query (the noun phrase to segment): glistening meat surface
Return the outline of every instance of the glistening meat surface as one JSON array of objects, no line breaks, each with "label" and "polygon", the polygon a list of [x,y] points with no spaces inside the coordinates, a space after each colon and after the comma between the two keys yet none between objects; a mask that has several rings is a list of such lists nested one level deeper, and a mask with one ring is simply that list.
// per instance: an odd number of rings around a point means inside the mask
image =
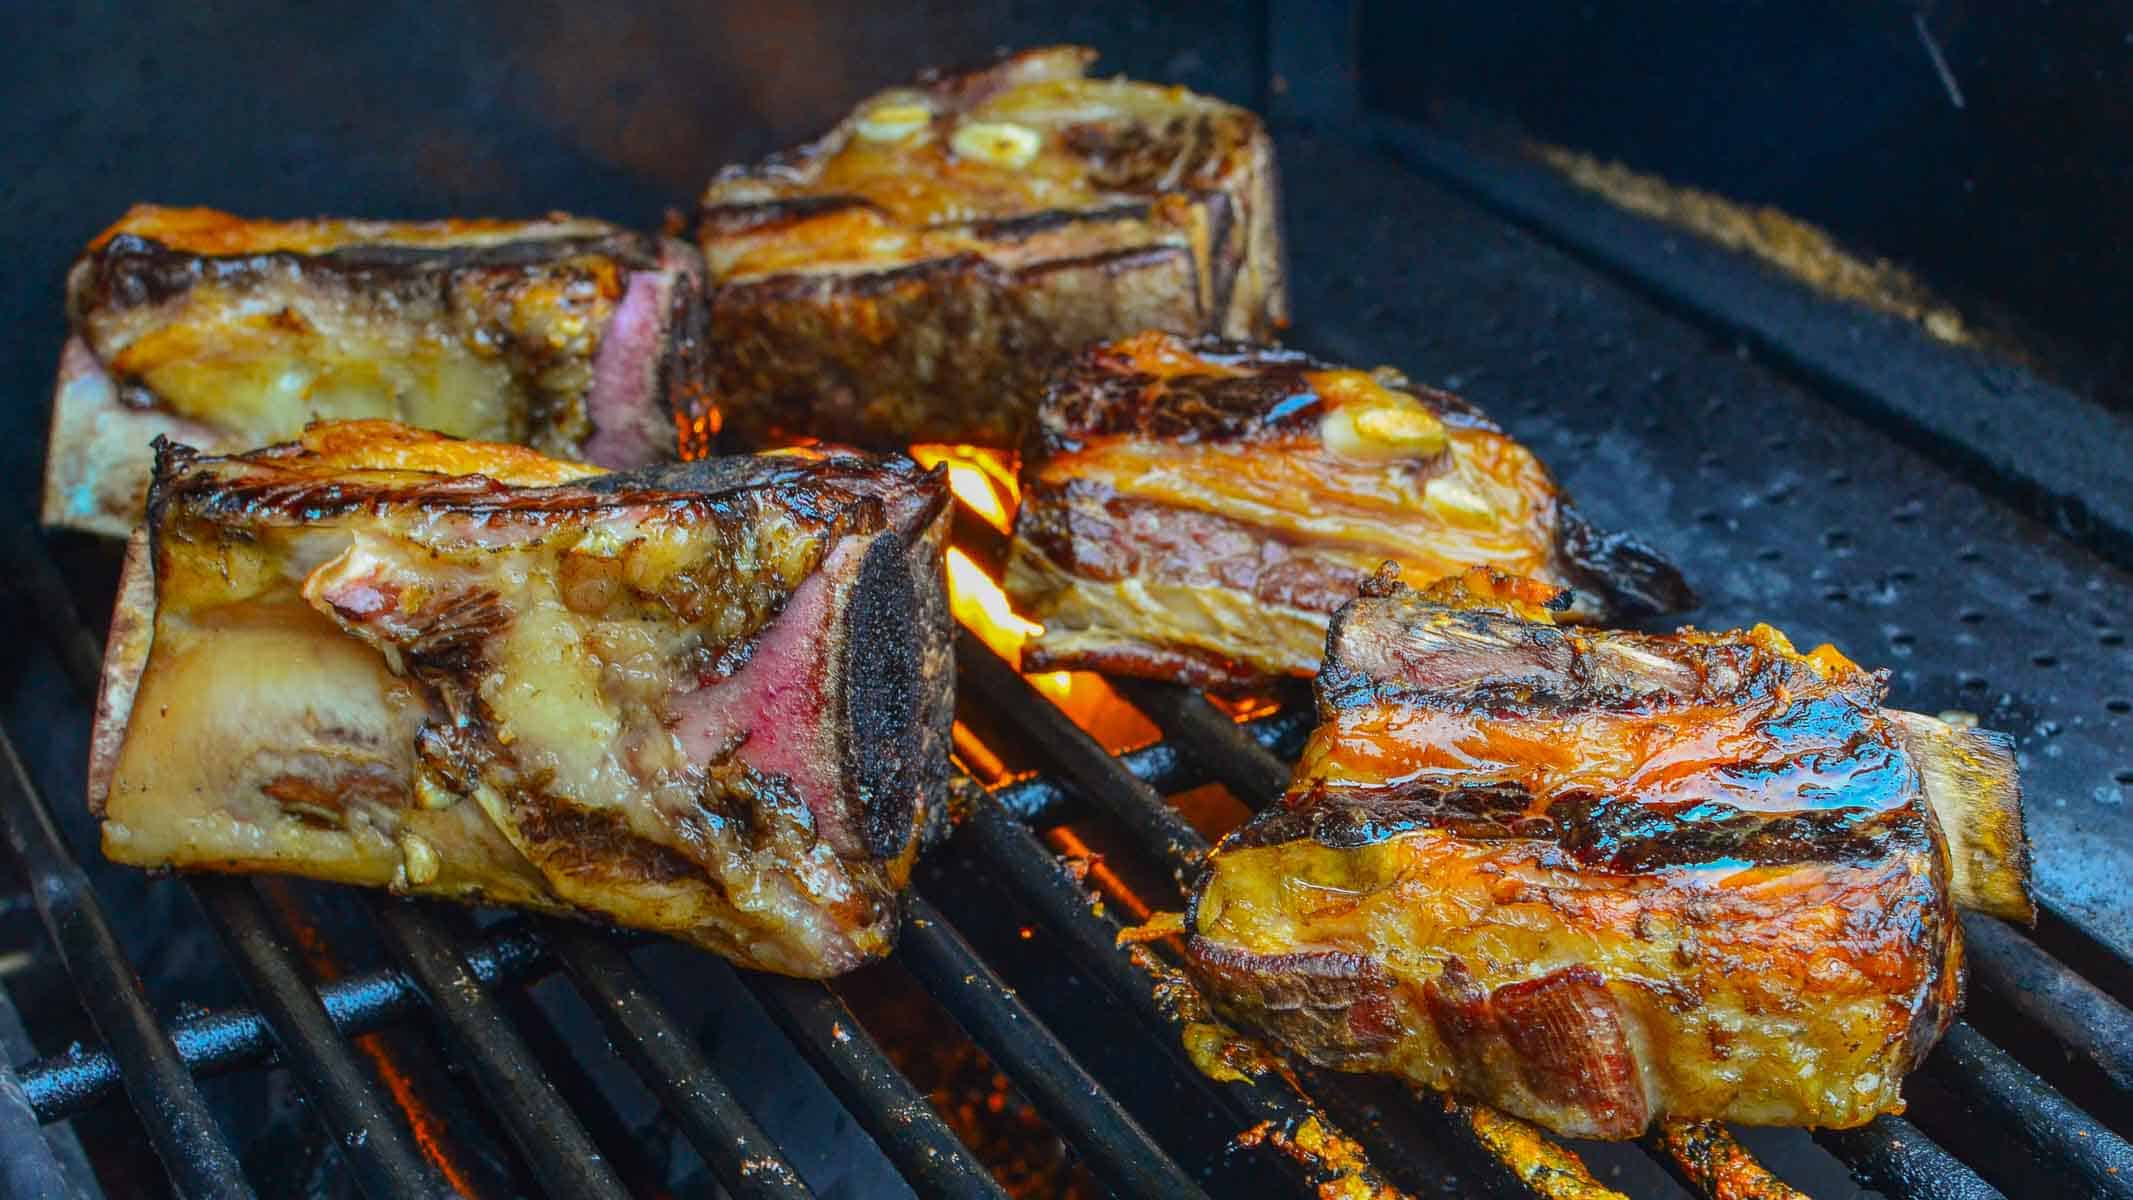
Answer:
[{"label": "glistening meat surface", "polygon": [[1088,349],[1050,384],[1022,460],[1022,493],[1006,584],[1021,611],[1045,627],[1023,656],[1027,670],[1089,669],[1170,679],[1201,687],[1242,688],[1317,671],[1331,614],[1386,560],[1418,586],[1484,563],[1577,589],[1568,614],[1579,619],[1615,618],[1684,609],[1694,598],[1674,567],[1632,537],[1596,532],[1578,513],[1537,458],[1457,397],[1415,385],[1392,369],[1350,370],[1277,348],[1149,333]]},{"label": "glistening meat surface", "polygon": [[667,933],[755,967],[806,976],[832,975],[888,952],[921,825],[942,803],[952,674],[941,575],[946,483],[905,460],[810,452],[710,460],[618,474],[375,422],[314,426],[296,443],[223,459],[165,444],[150,497],[150,525],[130,551],[98,715],[91,785],[108,857],[143,866],[281,872],[574,913]]},{"label": "glistening meat surface", "polygon": [[587,220],[393,222],[337,220],[253,221],[210,210],[141,205],[91,243],[68,276],[70,339],[62,355],[49,452],[44,521],[123,537],[137,518],[153,439],[160,434],[210,452],[237,451],[295,435],[313,419],[388,418],[460,436],[527,443],[547,453],[623,468],[671,458],[701,382],[705,310],[700,259],[689,245]]},{"label": "glistening meat surface", "polygon": [[1880,708],[1886,681],[1826,646],[1801,654],[1773,629],[1663,636],[1558,628],[1552,588],[1479,570],[1419,594],[1382,576],[1336,617],[1318,690],[1320,718],[1286,798],[1219,844],[1186,915],[1189,960],[1219,1012],[1321,1065],[1389,1074],[1487,1102],[1573,1137],[1628,1138],[1663,1117],[1849,1127],[1901,1108],[1900,1084],[1951,1021],[1962,989],[1959,905],[2021,920],[2031,915],[2011,744],[2004,738]]},{"label": "glistening meat surface", "polygon": [[1253,113],[1179,88],[1086,74],[1095,52],[1065,45],[1028,51],[973,70],[930,74],[869,98],[826,136],[757,164],[723,169],[702,196],[700,240],[712,282],[712,396],[729,432],[749,443],[807,436],[874,446],[950,441],[1012,449],[1028,426],[1046,374],[1087,343],[1147,329],[1269,337],[1287,318],[1272,142]]}]

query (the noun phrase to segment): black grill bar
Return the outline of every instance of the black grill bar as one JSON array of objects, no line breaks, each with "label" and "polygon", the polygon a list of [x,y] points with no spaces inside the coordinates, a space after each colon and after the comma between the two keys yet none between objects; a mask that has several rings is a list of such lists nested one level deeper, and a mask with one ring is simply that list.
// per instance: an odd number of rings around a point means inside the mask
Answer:
[{"label": "black grill bar", "polygon": [[[1116,756],[1116,760],[1128,773],[1157,792],[1168,794],[1183,791],[1216,778],[1212,771],[1185,753],[1175,741],[1161,741]],[[995,799],[1019,820],[1040,831],[1065,821],[1080,802],[1072,789],[1042,774],[1003,784],[991,792]],[[1285,710],[1236,724],[1239,731],[1277,757],[1293,756],[1312,724],[1307,710]],[[1132,698],[1125,685],[1138,681],[1111,679],[1112,686]],[[1156,713],[1144,708],[1148,715],[1163,723]]]},{"label": "black grill bar", "polygon": [[2009,925],[1989,917],[1972,914],[1963,919],[1967,959],[1974,981],[2006,1001],[2023,1018],[2034,1023],[2068,1050],[2090,1061],[2123,1097],[2133,1098],[2133,1012],[2105,991],[2086,980]]},{"label": "black grill bar", "polygon": [[370,905],[385,939],[422,991],[453,1046],[467,1059],[477,1085],[546,1191],[557,1197],[626,1197],[627,1192],[585,1130],[540,1069],[528,1047],[436,920],[412,905],[391,898],[373,896]]},{"label": "black grill bar", "polygon": [[1813,1130],[1814,1139],[1846,1164],[1856,1182],[1888,1195],[1925,1200],[2006,1200],[2002,1194],[1904,1118],[1884,1116],[1856,1130]]},{"label": "black grill bar", "polygon": [[748,971],[736,971],[739,978],[919,1195],[942,1200],[1008,1200],[1006,1193],[897,1068],[839,998],[822,983]]},{"label": "black grill bar", "polygon": [[1061,775],[1084,799],[1121,824],[1146,851],[1182,882],[1198,870],[1209,844],[1148,785],[1119,768],[1116,759],[1092,739],[1060,708],[1035,694],[1026,679],[966,628],[958,630],[957,671],[962,686],[999,712],[1026,738],[1038,746]]},{"label": "black grill bar", "polygon": [[[1290,1132],[1317,1115],[1312,1100],[1276,1072],[1223,1083],[1207,1077],[1185,1056],[1180,1038],[1184,1021],[1157,1001],[1158,979],[1135,963],[1131,954],[1117,945],[1118,924],[1093,912],[1084,884],[998,802],[996,795],[977,790],[954,837],[969,846],[973,859],[987,863],[999,881],[1031,910],[1085,972],[1159,1037],[1166,1050],[1192,1078],[1207,1088],[1243,1127],[1265,1122]],[[1425,1190],[1429,1181],[1446,1173],[1447,1165],[1416,1144],[1370,1145],[1371,1161],[1409,1190]],[[1283,1156],[1282,1163],[1301,1169],[1299,1164]]]},{"label": "black grill bar", "polygon": [[2035,1169],[2078,1182],[2088,1196],[2133,1198],[2133,1146],[2069,1101],[1966,1023],[1958,1020],[1928,1057],[1925,1068],[1940,1084],[1969,1105],[1981,1126],[2013,1136],[2034,1156]]},{"label": "black grill bar", "polygon": [[190,884],[237,966],[245,986],[264,1017],[282,1062],[291,1069],[365,1195],[381,1200],[393,1197],[450,1196],[452,1190],[420,1152],[338,1031],[292,952],[283,944],[253,886],[248,881],[202,875]]},{"label": "black grill bar", "polygon": [[678,1119],[684,1131],[726,1190],[739,1200],[773,1200],[811,1195],[790,1165],[712,1069],[692,1039],[650,991],[649,984],[624,951],[604,935],[556,918],[542,923],[557,956],[603,1023],[613,1044]]},{"label": "black grill bar", "polygon": [[[1209,844],[1147,785],[1125,773],[1114,758],[988,647],[966,631],[958,650],[958,671],[1014,724],[1031,736],[1086,801],[1118,820],[1141,851],[1171,867],[1181,887],[1198,870]],[[1422,1123],[1485,1169],[1521,1176],[1517,1167],[1504,1159],[1472,1121],[1456,1116],[1439,1120],[1434,1106],[1416,1106]],[[1273,758],[1258,742],[1241,732],[1206,699],[1181,688],[1151,685],[1136,690],[1162,708],[1182,711],[1196,704],[1215,714],[1228,729],[1220,738],[1240,759]],[[1351,1099],[1348,1088],[1316,1071],[1304,1071],[1311,1090],[1352,1133],[1370,1133],[1369,1105]],[[1209,721],[1168,729],[1183,747],[1192,728],[1212,735],[1219,727]],[[1374,1137],[1367,1146],[1373,1155],[1383,1157],[1396,1142]],[[1204,745],[1188,755],[1210,765],[1223,757]],[[1285,771],[1276,759],[1272,773],[1262,767],[1249,775],[1260,784]],[[1241,768],[1231,766],[1240,784],[1248,781]],[[1561,1171],[1540,1173],[1547,1180],[1556,1180]],[[1520,1178],[1529,1187],[1548,1195],[1530,1179]],[[1566,1150],[1559,1152],[1573,1163],[1576,1157]]]},{"label": "black grill bar", "polygon": [[1039,1112],[1075,1146],[1094,1173],[1118,1195],[1156,1199],[1198,1197],[1204,1194],[1160,1145],[1116,1102],[926,899],[913,897],[899,945],[899,960],[1001,1069]]},{"label": "black grill bar", "polygon": [[[255,1010],[220,1010],[178,1020],[170,1027],[172,1040],[186,1068],[198,1076],[277,1061],[274,1039],[265,1021]],[[42,1122],[62,1120],[86,1110],[121,1086],[123,1074],[116,1059],[103,1047],[93,1047],[35,1062],[19,1069],[25,1091]],[[423,1001],[404,972],[391,968],[335,980],[318,988],[322,1004],[336,1029],[347,1038],[376,1031],[421,1009]],[[545,966],[546,947],[522,919],[514,919],[469,948],[465,955],[477,978],[491,986],[535,974]]]},{"label": "black grill bar", "polygon": [[81,1195],[60,1164],[44,1136],[43,1130],[16,1074],[5,1065],[0,1065],[0,1191],[12,1196],[52,1197],[56,1200],[74,1200]]},{"label": "black grill bar", "polygon": [[[1254,810],[1275,802],[1286,790],[1292,771],[1265,738],[1254,737],[1200,693],[1178,685],[1131,679],[1115,679],[1112,685],[1155,723],[1186,759],[1224,785],[1239,800]],[[1296,716],[1307,734],[1311,717],[1309,708],[1298,708]]]},{"label": "black grill bar", "polygon": [[1736,1197],[1751,1197],[1755,1200],[1812,1200],[1804,1193],[1783,1182],[1756,1161],[1721,1122],[1668,1120],[1645,1136],[1644,1145],[1684,1188],[1712,1200],[1732,1200]]},{"label": "black grill bar", "polygon": [[5,731],[0,729],[0,752],[5,758],[5,795],[0,797],[0,823],[21,865],[39,914],[84,1007],[122,1071],[129,1096],[140,1115],[152,1144],[180,1196],[245,1197],[253,1195],[232,1149],[220,1131],[171,1040],[147,1002],[139,979],[122,951],[90,883],[71,856]]}]

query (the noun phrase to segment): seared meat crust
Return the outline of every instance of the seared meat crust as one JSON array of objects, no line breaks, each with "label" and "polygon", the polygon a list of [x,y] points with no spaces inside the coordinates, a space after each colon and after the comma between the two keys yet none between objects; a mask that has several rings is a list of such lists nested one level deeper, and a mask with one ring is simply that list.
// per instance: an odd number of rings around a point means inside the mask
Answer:
[{"label": "seared meat crust", "polygon": [[49,450],[44,520],[120,536],[136,521],[153,438],[165,435],[210,452],[234,451],[293,436],[314,419],[391,418],[461,436],[530,444],[546,453],[622,467],[676,456],[676,416],[695,409],[683,395],[701,385],[705,314],[700,258],[691,246],[565,216],[530,222],[256,221],[208,210],[138,206],[91,244],[69,274],[68,309],[73,334],[63,355]]},{"label": "seared meat crust", "polygon": [[1067,46],[1019,54],[985,68],[933,75],[869,99],[827,136],[755,166],[727,168],[705,190],[699,238],[712,276],[713,396],[723,426],[744,443],[805,436],[880,446],[953,441],[1012,449],[1024,433],[1047,371],[1089,342],[1147,329],[1265,338],[1286,319],[1272,144],[1252,113],[1176,88],[1084,77],[1095,52]]},{"label": "seared meat crust", "polygon": [[459,442],[381,422],[313,426],[299,442],[221,459],[166,442],[160,447],[147,528],[130,553],[99,711],[90,789],[109,858],[138,865],[289,873],[585,915],[672,934],[764,970],[829,976],[888,952],[921,825],[942,804],[953,673],[940,565],[946,526],[946,481],[903,460],[815,452],[717,459],[610,474],[506,446]]},{"label": "seared meat crust", "polygon": [[1694,598],[1674,568],[1634,538],[1592,530],[1535,457],[1462,399],[1412,383],[1388,367],[1369,373],[1333,366],[1297,352],[1233,342],[1146,334],[1089,349],[1052,382],[1023,456],[1022,494],[1006,583],[1020,610],[1046,628],[1023,655],[1027,670],[1082,668],[1173,679],[1201,688],[1245,688],[1318,669],[1329,616],[1386,560],[1418,585],[1488,563],[1576,589],[1567,613],[1578,619],[1623,618],[1686,608]]},{"label": "seared meat crust", "polygon": [[1802,655],[1774,630],[1665,636],[1558,629],[1535,603],[1547,590],[1491,585],[1485,576],[1418,594],[1382,578],[1335,618],[1318,687],[1320,720],[1285,799],[1221,842],[1190,902],[1188,957],[1219,1012],[1323,1066],[1389,1074],[1487,1102],[1573,1137],[1628,1138],[1664,1117],[1847,1127],[1902,1108],[1900,1084],[1953,1018],[1961,993],[1960,903],[2020,919],[2029,912],[2020,836],[1976,858],[1991,887],[1951,883],[1948,827],[2002,829],[2020,813],[2010,773],[1993,790],[1957,795],[1934,783],[1953,738],[1963,754],[2012,766],[2006,743],[1880,707],[1886,682],[1826,646]]}]

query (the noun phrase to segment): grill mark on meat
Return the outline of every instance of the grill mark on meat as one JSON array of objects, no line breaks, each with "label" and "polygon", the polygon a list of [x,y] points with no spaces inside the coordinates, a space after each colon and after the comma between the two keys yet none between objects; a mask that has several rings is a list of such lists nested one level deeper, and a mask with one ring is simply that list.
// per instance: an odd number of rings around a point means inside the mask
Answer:
[{"label": "grill mark on meat", "polygon": [[1437,830],[1471,840],[1533,842],[1559,849],[1564,864],[1622,875],[1661,874],[1671,869],[1723,861],[1761,867],[1814,863],[1870,862],[1930,845],[1923,815],[1913,807],[1864,803],[1806,812],[1756,812],[1720,803],[1656,804],[1640,797],[1571,792],[1542,801],[1517,782],[1453,784],[1418,779],[1383,788],[1328,788],[1323,785],[1253,818],[1231,834],[1225,845],[1242,849],[1308,839],[1333,849],[1358,849],[1423,830]]},{"label": "grill mark on meat", "polygon": [[935,229],[965,229],[973,236],[1003,245],[1010,245],[1024,241],[1033,236],[1084,223],[1139,222],[1151,220],[1153,207],[1147,202],[1133,202],[1090,210],[1049,210],[964,223],[952,222],[928,227]]},{"label": "grill mark on meat", "polygon": [[439,296],[444,280],[456,273],[473,270],[524,269],[582,256],[608,257],[626,268],[651,269],[659,263],[656,243],[646,235],[624,233],[595,237],[531,238],[486,245],[427,247],[370,243],[340,247],[320,253],[274,251],[217,256],[177,250],[139,234],[119,233],[87,258],[87,287],[71,288],[70,306],[77,317],[92,306],[118,310],[164,303],[203,283],[237,287],[278,275],[341,277],[370,291],[394,287]]},{"label": "grill mark on meat", "polygon": [[707,234],[727,235],[756,232],[795,225],[826,215],[858,208],[879,209],[875,205],[861,197],[845,195],[816,195],[791,197],[759,202],[705,205],[699,210],[700,229]]}]

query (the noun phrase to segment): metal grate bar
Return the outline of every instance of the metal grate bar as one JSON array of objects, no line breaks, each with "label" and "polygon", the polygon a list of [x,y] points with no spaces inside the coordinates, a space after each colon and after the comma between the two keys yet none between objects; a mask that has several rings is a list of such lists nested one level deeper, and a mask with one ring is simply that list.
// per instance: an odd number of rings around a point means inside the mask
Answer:
[{"label": "metal grate bar", "polygon": [[27,774],[10,738],[0,729],[7,795],[0,797],[0,824],[23,867],[36,907],[90,1018],[109,1046],[153,1146],[179,1194],[187,1196],[246,1197],[253,1194],[234,1153],[220,1131],[171,1040],[148,1003],[137,976],[124,954],[85,874],[73,860]]},{"label": "metal grate bar", "polygon": [[25,1197],[51,1197],[55,1200],[74,1200],[81,1195],[53,1151],[14,1071],[0,1064],[0,1194]]},{"label": "metal grate bar", "polygon": [[[1208,842],[1186,825],[1163,798],[1124,772],[1114,758],[984,644],[966,634],[958,652],[958,669],[985,691],[988,700],[1032,736],[1084,797],[1118,819],[1143,852],[1172,866],[1181,886],[1199,866]],[[1428,1105],[1415,1115],[1462,1152],[1469,1152],[1488,1169],[1504,1169],[1523,1179],[1524,1173],[1501,1156],[1494,1145],[1467,1120],[1436,1120]],[[1358,1120],[1368,1106],[1347,1101],[1347,1088],[1320,1073],[1305,1071],[1312,1090],[1334,1109],[1335,1115],[1358,1130],[1368,1128],[1368,1120]],[[1225,719],[1239,756],[1272,756]],[[1137,809],[1154,809],[1166,819],[1144,818]],[[1220,758],[1203,750],[1197,757],[1206,763]],[[1577,1161],[1570,1151],[1556,1148],[1567,1161]],[[1219,713],[1201,696],[1195,701]],[[1198,853],[1186,856],[1188,846],[1198,846]]]},{"label": "metal grate bar", "polygon": [[[1162,741],[1114,756],[1124,770],[1159,793],[1172,794],[1221,778],[1172,741]],[[1000,785],[991,795],[1014,816],[1032,828],[1042,830],[1065,821],[1080,804],[1079,796],[1069,787],[1046,775],[1036,775]],[[1277,757],[1294,754],[1312,725],[1308,711],[1288,710],[1236,724],[1238,731]],[[1113,678],[1108,681],[1123,693],[1128,680]],[[1163,723],[1151,710],[1147,714]]]},{"label": "metal grate bar", "polygon": [[[252,1009],[214,1011],[180,1020],[171,1026],[171,1037],[185,1066],[195,1074],[210,1074],[275,1061],[275,1044],[265,1021]],[[41,1121],[50,1122],[77,1115],[119,1088],[124,1077],[115,1058],[103,1047],[91,1047],[32,1063],[19,1069],[25,1090]],[[422,998],[404,972],[390,968],[332,981],[318,989],[324,1008],[341,1035],[351,1037],[375,1031],[422,1008]],[[520,919],[513,921],[464,952],[477,978],[490,986],[529,975],[545,967],[545,946]]]},{"label": "metal grate bar", "polygon": [[2091,1196],[2133,1198],[2133,1146],[2058,1093],[1968,1024],[1959,1020],[1949,1029],[1924,1066],[1939,1083],[1970,1106],[1982,1127],[2006,1131],[2033,1154],[2036,1169],[2077,1181]]},{"label": "metal grate bar", "polygon": [[[1254,737],[1200,693],[1175,684],[1120,678],[1111,680],[1112,686],[1154,721],[1187,760],[1225,786],[1248,807],[1257,810],[1279,799],[1288,786],[1292,769],[1264,739]],[[1314,717],[1308,708],[1300,708],[1295,717],[1304,727],[1299,737],[1307,735]]]},{"label": "metal grate bar", "polygon": [[811,1195],[801,1179],[709,1065],[689,1035],[651,993],[648,982],[624,952],[607,937],[560,919],[545,920],[545,931],[559,959],[603,1023],[614,1045],[677,1117],[685,1133],[729,1193],[740,1200],[768,1200]]},{"label": "metal grate bar", "polygon": [[1203,1196],[1201,1189],[1085,1069],[929,902],[914,896],[900,943],[898,958],[1027,1097],[1040,1113],[1076,1147],[1093,1171],[1116,1193],[1132,1197],[1173,1198]]},{"label": "metal grate bar", "polygon": [[239,879],[203,876],[190,882],[266,1022],[282,1062],[290,1067],[364,1194],[375,1198],[452,1195],[449,1186],[421,1154],[342,1038],[291,951],[283,944],[251,884]]},{"label": "metal grate bar", "polygon": [[1197,871],[1209,843],[1145,783],[1119,768],[1116,759],[1085,733],[1062,709],[1035,694],[1024,677],[966,628],[958,630],[957,671],[962,685],[997,711],[1026,738],[1040,747],[1067,782],[1087,801],[1124,826],[1136,841],[1181,881]]},{"label": "metal grate bar", "polygon": [[1903,1118],[1885,1116],[1860,1129],[1812,1131],[1814,1139],[1846,1163],[1857,1183],[1887,1194],[1925,1200],[2006,1200],[2000,1192]]},{"label": "metal grate bar", "polygon": [[[1277,1071],[1226,1082],[1211,1080],[1185,1056],[1180,1036],[1183,1019],[1164,1008],[1156,993],[1159,982],[1115,942],[1118,925],[1094,912],[1083,884],[989,793],[973,796],[954,837],[969,843],[972,857],[989,865],[998,881],[1030,908],[1051,934],[1061,939],[1076,962],[1105,990],[1159,1034],[1167,1051],[1245,1126],[1267,1121],[1287,1132],[1318,1116],[1314,1102]],[[1447,1165],[1413,1143],[1370,1146],[1371,1160],[1411,1190],[1425,1190],[1430,1181],[1447,1174]],[[1367,1184],[1374,1172],[1366,1170],[1360,1180]]]},{"label": "metal grate bar", "polygon": [[451,1041],[472,1067],[475,1081],[545,1189],[557,1197],[625,1197],[627,1192],[583,1127],[541,1071],[528,1047],[436,921],[412,905],[388,897],[372,896],[369,901],[386,941],[417,983]]},{"label": "metal grate bar", "polygon": [[840,998],[820,982],[746,971],[734,972],[919,1195],[935,1200],[1007,1200],[1007,1195],[858,1022]]},{"label": "metal grate bar", "polygon": [[1967,959],[1974,980],[2007,1002],[2024,1019],[2034,1022],[2068,1050],[2092,1062],[2120,1095],[2133,1098],[2133,1012],[2109,994],[2082,977],[2005,922],[1972,913],[1963,920]]}]

